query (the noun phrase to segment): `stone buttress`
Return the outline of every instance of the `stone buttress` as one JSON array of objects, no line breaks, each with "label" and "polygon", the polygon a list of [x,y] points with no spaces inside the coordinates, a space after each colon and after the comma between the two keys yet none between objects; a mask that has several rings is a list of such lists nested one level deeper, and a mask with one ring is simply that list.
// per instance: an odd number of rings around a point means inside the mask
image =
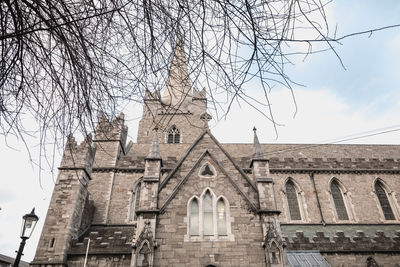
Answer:
[{"label": "stone buttress", "polygon": [[261,224],[262,226],[264,239],[263,246],[265,250],[265,255],[267,266],[270,267],[287,266],[286,246],[283,240],[280,225],[279,216],[280,212],[277,208],[274,187],[274,182],[270,175],[269,162],[259,142],[256,132],[256,128],[254,127],[254,132],[253,155],[250,167],[252,169],[253,177],[257,186],[259,198],[259,203],[260,207],[259,211]]},{"label": "stone buttress", "polygon": [[80,233],[90,225],[93,212],[93,205],[88,190],[88,184],[91,178],[92,168],[95,152],[90,135],[78,146],[74,138],[70,134],[66,144],[61,164],[59,168],[59,172],[52,196],[39,243],[34,260],[30,265],[35,267],[44,266],[67,266],[67,254],[70,248],[72,239],[77,237]]},{"label": "stone buttress", "polygon": [[145,160],[145,168],[142,182],[138,208],[136,211],[137,219],[137,227],[136,236],[132,243],[133,250],[132,251],[132,257],[131,266],[148,266],[153,267],[154,251],[157,246],[155,239],[155,231],[157,220],[157,215],[159,211],[157,206],[158,200],[158,191],[161,173],[162,161],[159,149],[157,130],[155,128],[153,136],[153,141],[151,145],[150,150]]}]

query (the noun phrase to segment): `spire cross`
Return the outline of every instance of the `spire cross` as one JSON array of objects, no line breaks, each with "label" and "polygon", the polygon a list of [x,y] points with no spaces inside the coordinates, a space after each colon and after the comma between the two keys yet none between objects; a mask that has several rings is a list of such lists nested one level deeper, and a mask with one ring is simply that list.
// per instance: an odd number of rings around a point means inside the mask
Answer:
[{"label": "spire cross", "polygon": [[204,123],[204,127],[207,128],[208,128],[208,122],[212,119],[211,115],[210,115],[207,113],[203,113],[200,117],[200,121],[201,119]]}]

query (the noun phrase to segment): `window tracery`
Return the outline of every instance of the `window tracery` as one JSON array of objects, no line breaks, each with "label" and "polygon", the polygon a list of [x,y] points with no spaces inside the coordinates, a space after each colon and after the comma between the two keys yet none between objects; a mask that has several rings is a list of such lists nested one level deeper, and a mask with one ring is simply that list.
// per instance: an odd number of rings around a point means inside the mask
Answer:
[{"label": "window tracery", "polygon": [[137,209],[138,211],[140,197],[141,185],[141,181],[137,183],[137,184],[133,191],[132,189],[132,194],[130,206],[129,213],[129,220],[132,221],[138,220],[137,219],[136,214]]},{"label": "window tracery", "polygon": [[207,188],[200,197],[194,196],[188,201],[188,215],[187,219],[188,225],[188,235],[184,237],[186,241],[193,240],[203,240],[203,238],[207,238],[207,240],[234,240],[233,236],[231,233],[231,221],[228,201],[222,196],[217,198],[211,190],[212,189]]},{"label": "window tracery", "polygon": [[181,138],[179,129],[174,125],[172,125],[167,132],[167,143],[172,144],[176,143],[180,143],[180,140]]}]

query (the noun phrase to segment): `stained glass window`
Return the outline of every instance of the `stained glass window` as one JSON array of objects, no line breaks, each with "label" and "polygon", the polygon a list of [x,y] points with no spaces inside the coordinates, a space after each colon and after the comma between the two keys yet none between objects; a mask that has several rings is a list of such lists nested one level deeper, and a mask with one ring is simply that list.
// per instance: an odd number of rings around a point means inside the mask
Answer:
[{"label": "stained glass window", "polygon": [[336,210],[337,214],[339,220],[349,220],[346,208],[344,201],[342,192],[337,181],[333,181],[331,184],[331,192]]},{"label": "stained glass window", "polygon": [[293,182],[294,181],[289,180],[286,184],[286,195],[288,203],[290,218],[292,220],[301,220],[301,216],[297,194],[295,186]]},{"label": "stained glass window", "polygon": [[375,183],[375,190],[381,206],[384,216],[386,220],[395,220],[395,219],[389,200],[385,191],[381,183],[380,182],[376,182],[378,183]]}]

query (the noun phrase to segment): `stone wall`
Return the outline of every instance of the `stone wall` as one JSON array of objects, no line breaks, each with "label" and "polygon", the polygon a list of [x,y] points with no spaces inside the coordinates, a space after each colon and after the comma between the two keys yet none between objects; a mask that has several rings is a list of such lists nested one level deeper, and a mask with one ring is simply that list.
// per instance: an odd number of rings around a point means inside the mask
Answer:
[{"label": "stone wall", "polygon": [[[208,264],[214,264],[218,266],[265,266],[264,248],[262,246],[263,236],[259,216],[250,211],[246,202],[240,195],[223,174],[219,173],[217,177],[212,180],[205,178],[199,178],[196,169],[180,190],[167,206],[164,213],[160,215],[156,229],[156,240],[159,245],[155,253],[155,266],[205,266]],[[222,240],[210,241],[208,237],[204,237],[204,241],[192,241],[186,237],[188,234],[188,223],[187,206],[189,199],[195,195],[199,197],[206,187],[211,188],[217,197],[223,195],[229,202],[230,207],[231,229],[234,240]]]}]

